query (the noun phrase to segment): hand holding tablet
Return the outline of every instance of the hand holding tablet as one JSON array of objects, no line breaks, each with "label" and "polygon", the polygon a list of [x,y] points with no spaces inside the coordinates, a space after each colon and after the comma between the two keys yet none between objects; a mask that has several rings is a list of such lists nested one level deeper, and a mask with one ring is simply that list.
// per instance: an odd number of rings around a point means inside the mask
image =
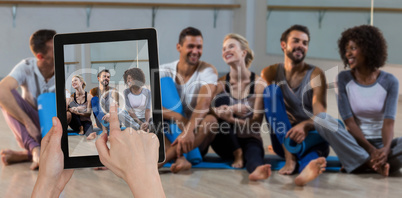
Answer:
[{"label": "hand holding tablet", "polygon": [[[110,133],[109,137],[105,134],[95,142],[102,163],[114,173],[126,181],[135,197],[165,197],[157,167],[159,141],[155,134],[129,128],[122,131],[120,129],[116,105],[111,105],[110,114]],[[37,180],[31,197],[58,197],[73,174],[74,170],[70,169],[68,170],[63,168],[63,154],[61,150],[60,142],[63,130],[60,121],[54,117],[53,120],[53,126],[47,135],[42,139],[42,147],[40,159],[40,167]],[[111,148],[110,150],[106,144],[109,138]],[[149,191],[150,186],[154,187],[153,191]]]},{"label": "hand holding tablet", "polygon": [[[63,134],[61,144],[64,155],[64,168],[102,167],[95,144],[96,138],[106,139],[105,134],[110,135],[112,131],[110,112],[113,101],[117,106],[118,127],[121,131],[127,128],[140,129],[147,129],[148,133],[155,134],[159,143],[158,162],[163,162],[165,158],[160,86],[159,69],[156,35],[155,29],[143,29],[119,30],[111,31],[57,34],[54,38],[54,47],[57,114],[63,129]],[[84,110],[80,113],[66,112],[66,107],[80,107]],[[71,95],[68,101],[65,90],[69,91]]]}]

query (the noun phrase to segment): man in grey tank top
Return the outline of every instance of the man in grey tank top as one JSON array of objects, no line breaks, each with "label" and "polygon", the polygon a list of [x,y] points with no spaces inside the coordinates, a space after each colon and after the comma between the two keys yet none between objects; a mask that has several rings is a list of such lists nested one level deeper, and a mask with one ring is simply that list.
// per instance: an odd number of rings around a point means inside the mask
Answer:
[{"label": "man in grey tank top", "polygon": [[275,64],[263,69],[261,76],[268,84],[266,91],[272,90],[268,93],[264,91],[264,107],[266,114],[266,118],[271,127],[271,141],[275,153],[285,158],[286,162],[284,167],[278,171],[280,174],[287,175],[299,172],[302,173],[295,180],[296,185],[304,185],[315,178],[325,170],[326,162],[325,158],[329,153],[329,145],[324,141],[314,141],[311,147],[307,148],[303,151],[290,153],[284,143],[286,139],[299,144],[311,140],[311,135],[315,130],[313,118],[316,114],[326,111],[326,83],[324,74],[322,70],[303,61],[308,50],[310,38],[307,27],[299,25],[294,25],[285,31],[282,35],[280,42],[282,50],[284,53],[284,63]]}]

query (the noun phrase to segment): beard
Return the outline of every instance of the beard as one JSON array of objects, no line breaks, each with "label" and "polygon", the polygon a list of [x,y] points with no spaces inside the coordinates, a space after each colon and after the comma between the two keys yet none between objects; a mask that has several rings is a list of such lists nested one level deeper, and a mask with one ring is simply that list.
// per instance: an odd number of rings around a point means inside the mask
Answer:
[{"label": "beard", "polygon": [[[292,60],[294,64],[298,64],[302,62],[303,61],[305,57],[305,53],[302,49],[298,48],[294,48],[293,50],[286,50],[286,55]],[[302,55],[301,57],[296,57],[292,54],[296,51],[297,51],[297,50],[301,51]]]},{"label": "beard", "polygon": [[105,80],[101,82],[102,85],[106,87],[109,85],[109,81]]}]

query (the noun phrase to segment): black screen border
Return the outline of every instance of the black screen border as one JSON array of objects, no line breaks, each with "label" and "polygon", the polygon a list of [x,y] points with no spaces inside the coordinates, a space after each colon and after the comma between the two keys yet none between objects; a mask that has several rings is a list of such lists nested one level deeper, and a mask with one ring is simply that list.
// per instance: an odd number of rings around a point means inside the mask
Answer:
[{"label": "black screen border", "polygon": [[164,162],[165,158],[165,151],[161,103],[161,96],[159,72],[159,64],[157,42],[157,31],[153,28],[146,28],[144,29],[138,29],[118,30],[94,32],[69,33],[65,34],[56,34],[54,38],[54,49],[55,71],[56,95],[56,100],[57,116],[61,121],[63,129],[63,134],[61,142],[61,145],[64,156],[64,168],[68,169],[73,168],[98,167],[103,166],[98,155],[71,157],[69,156],[67,124],[66,111],[65,80],[65,72],[64,49],[64,45],[98,43],[103,42],[126,41],[147,40],[149,61],[150,81],[152,93],[152,108],[153,120],[156,127],[156,133],[160,143],[158,163]]}]

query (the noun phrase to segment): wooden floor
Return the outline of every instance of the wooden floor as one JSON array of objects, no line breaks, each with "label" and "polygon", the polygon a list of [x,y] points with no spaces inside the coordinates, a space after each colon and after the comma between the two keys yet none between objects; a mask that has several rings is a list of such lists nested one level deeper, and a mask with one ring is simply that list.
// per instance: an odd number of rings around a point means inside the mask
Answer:
[{"label": "wooden floor", "polygon": [[[400,197],[402,194],[402,174],[393,175],[392,177],[384,178],[377,174],[364,174],[354,175],[342,173],[325,173],[304,187],[298,187],[293,184],[293,181],[296,176],[283,176],[274,171],[271,177],[265,181],[255,182],[248,181],[248,173],[244,170],[217,170],[195,169],[184,173],[176,174],[170,173],[169,169],[164,168],[160,170],[160,174],[165,192],[168,197],[229,197],[233,198],[248,197],[364,197]],[[61,197],[132,197],[131,193],[126,183],[109,171],[97,171],[87,168],[76,170],[72,178],[66,187]],[[0,162],[0,197],[11,198],[29,197],[34,185],[38,172],[29,170],[30,162],[7,166],[3,166]],[[2,114],[0,114],[0,149],[8,148],[21,150],[18,146],[14,138],[12,133],[6,124]],[[337,109],[334,92],[330,89],[328,100],[328,113],[337,117]],[[402,122],[396,122],[395,132],[396,136],[402,136]],[[265,130],[263,134],[264,144],[265,149],[270,143],[269,137]],[[399,105],[398,119],[402,119],[402,101]],[[335,155],[332,151],[330,155]]]}]

